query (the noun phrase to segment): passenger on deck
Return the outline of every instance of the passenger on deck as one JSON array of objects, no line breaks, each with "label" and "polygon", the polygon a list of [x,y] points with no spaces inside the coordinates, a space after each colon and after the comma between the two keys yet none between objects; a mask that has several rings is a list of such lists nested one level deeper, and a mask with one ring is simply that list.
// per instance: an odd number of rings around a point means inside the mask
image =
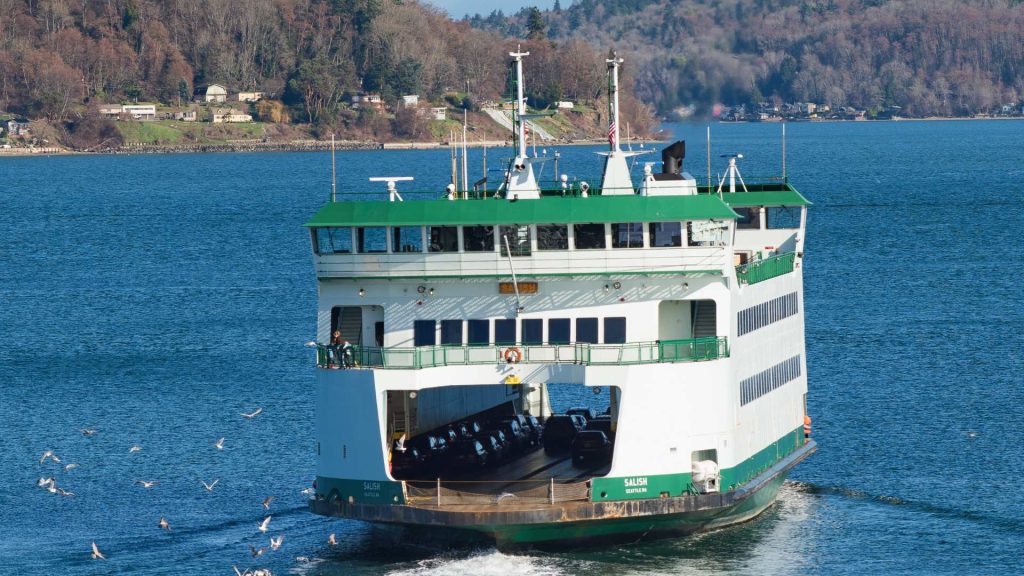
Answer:
[{"label": "passenger on deck", "polygon": [[351,368],[355,366],[354,348],[346,339],[342,338],[342,343],[340,349],[340,354],[342,362],[344,368]]},{"label": "passenger on deck", "polygon": [[340,358],[343,341],[339,330],[335,330],[332,335],[328,349],[328,363],[330,368],[338,368],[341,364],[341,360]]}]

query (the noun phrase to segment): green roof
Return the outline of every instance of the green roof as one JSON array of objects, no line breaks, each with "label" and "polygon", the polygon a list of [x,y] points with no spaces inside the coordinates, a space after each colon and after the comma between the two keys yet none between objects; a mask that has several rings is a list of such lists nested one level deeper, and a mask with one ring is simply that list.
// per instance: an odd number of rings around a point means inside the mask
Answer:
[{"label": "green roof", "polygon": [[771,206],[782,206],[789,207],[811,205],[809,201],[795,189],[790,187],[786,190],[778,191],[761,191],[726,193],[722,195],[724,202],[732,207]]},{"label": "green roof", "polygon": [[540,199],[514,201],[492,199],[480,200],[415,200],[400,202],[374,201],[344,201],[329,203],[322,207],[305,226],[312,227],[335,226],[389,226],[529,224],[566,223],[645,222],[721,219],[732,219],[739,216],[715,195],[702,194],[694,196],[637,196],[545,197]]}]

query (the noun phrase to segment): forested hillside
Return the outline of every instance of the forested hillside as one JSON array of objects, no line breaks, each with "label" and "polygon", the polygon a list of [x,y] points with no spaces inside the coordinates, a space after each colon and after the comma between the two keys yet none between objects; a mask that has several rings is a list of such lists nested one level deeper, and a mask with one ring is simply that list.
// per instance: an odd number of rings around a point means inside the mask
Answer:
[{"label": "forested hillside", "polygon": [[[392,106],[402,94],[419,94],[422,100],[445,101],[470,108],[487,99],[499,100],[506,88],[508,51],[520,43],[534,54],[526,61],[531,101],[541,106],[562,97],[594,100],[603,94],[604,52],[577,40],[560,41],[557,47],[539,38],[516,38],[472,28],[466,22],[453,22],[439,10],[405,0],[0,0],[0,111],[47,119],[56,125],[80,118],[99,103],[132,101],[171,104],[191,101],[197,88],[215,83],[227,86],[230,92],[257,90],[282,103],[288,113],[275,116],[332,130],[395,122],[389,111],[348,107],[344,95],[361,91],[378,92]],[[646,110],[630,100],[639,127]]]},{"label": "forested hillside", "polygon": [[714,103],[741,104],[769,99],[788,102],[803,101],[867,109],[900,106],[908,114],[954,116],[987,112],[1002,104],[1020,103],[1024,95],[1024,3],[1016,0],[578,0],[569,7],[538,13],[525,10],[509,19],[500,14],[469,19],[475,27],[519,35],[543,25],[552,39],[584,38],[601,47],[616,46],[634,67],[637,95],[663,112],[691,104],[706,109]]}]

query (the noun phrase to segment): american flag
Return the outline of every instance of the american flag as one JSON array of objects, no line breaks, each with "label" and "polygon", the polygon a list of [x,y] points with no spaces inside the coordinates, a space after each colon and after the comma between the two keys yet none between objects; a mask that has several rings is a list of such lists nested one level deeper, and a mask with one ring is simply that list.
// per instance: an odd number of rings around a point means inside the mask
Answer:
[{"label": "american flag", "polygon": [[616,124],[614,121],[609,125],[608,138],[610,144],[614,144],[615,137],[616,131]]}]

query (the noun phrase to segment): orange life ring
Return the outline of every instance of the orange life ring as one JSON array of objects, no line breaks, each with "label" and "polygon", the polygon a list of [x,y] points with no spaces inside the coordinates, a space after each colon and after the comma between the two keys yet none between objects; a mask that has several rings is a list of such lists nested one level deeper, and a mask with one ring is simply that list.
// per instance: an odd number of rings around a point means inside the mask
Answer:
[{"label": "orange life ring", "polygon": [[507,363],[518,363],[523,359],[523,355],[521,350],[517,347],[509,347],[504,351],[503,356]]}]

